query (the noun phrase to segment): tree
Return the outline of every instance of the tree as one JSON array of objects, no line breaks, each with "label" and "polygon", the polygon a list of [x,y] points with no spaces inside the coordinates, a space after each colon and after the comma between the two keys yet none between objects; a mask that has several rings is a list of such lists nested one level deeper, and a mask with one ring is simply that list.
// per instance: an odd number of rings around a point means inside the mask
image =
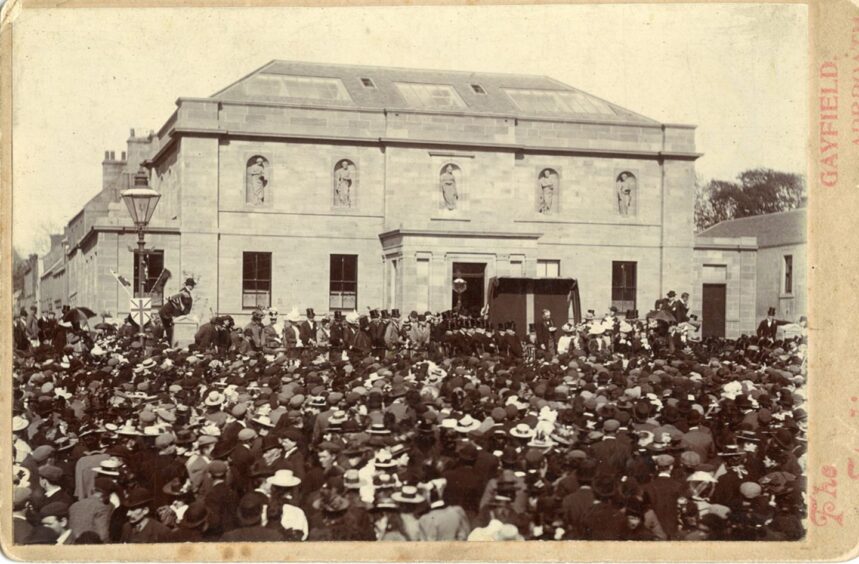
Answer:
[{"label": "tree", "polygon": [[802,175],[777,171],[770,169],[759,168],[741,172],[737,177],[737,182],[711,180],[705,184],[697,186],[694,218],[696,226],[699,231],[725,220],[790,210],[805,206],[806,186],[805,179]]}]

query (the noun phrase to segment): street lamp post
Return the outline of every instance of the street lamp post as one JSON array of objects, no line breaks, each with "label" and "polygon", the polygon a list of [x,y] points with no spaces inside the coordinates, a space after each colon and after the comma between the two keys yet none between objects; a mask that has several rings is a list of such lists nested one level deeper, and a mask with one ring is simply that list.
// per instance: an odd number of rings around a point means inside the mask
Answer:
[{"label": "street lamp post", "polygon": [[[141,168],[134,177],[134,187],[126,190],[120,194],[126,204],[133,222],[137,229],[138,238],[137,243],[138,279],[137,298],[145,298],[145,230],[153,215],[161,195],[148,186],[148,176],[145,169]],[[143,345],[144,333],[143,325],[141,322],[140,327],[141,345]]]}]

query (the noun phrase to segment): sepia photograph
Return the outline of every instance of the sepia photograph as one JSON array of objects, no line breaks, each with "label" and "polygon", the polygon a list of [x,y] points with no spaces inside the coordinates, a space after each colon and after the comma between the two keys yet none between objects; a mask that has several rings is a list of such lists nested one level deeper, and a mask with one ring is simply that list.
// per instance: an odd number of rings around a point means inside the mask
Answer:
[{"label": "sepia photograph", "polygon": [[808,393],[809,11],[805,4],[700,4],[20,9],[4,6],[11,41],[12,221],[10,366],[2,368],[12,442],[2,475],[12,524],[2,541],[8,555],[20,547],[111,544],[498,541],[804,541],[809,530]]}]

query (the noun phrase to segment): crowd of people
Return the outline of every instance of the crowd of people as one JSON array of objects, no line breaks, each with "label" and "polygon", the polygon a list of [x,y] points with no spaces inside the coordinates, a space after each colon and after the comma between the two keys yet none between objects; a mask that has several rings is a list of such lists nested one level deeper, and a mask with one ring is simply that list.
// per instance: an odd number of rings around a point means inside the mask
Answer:
[{"label": "crowd of people", "polygon": [[490,327],[485,317],[393,311],[335,314],[318,320],[313,309],[280,317],[276,310],[256,311],[247,327],[238,327],[230,316],[216,316],[198,329],[194,344],[177,348],[156,318],[142,340],[131,318],[118,327],[103,323],[94,328],[64,327],[66,341],[22,326],[27,338],[16,342],[13,377],[14,543],[27,544],[365,540],[796,540],[805,536],[806,346],[804,335],[776,340],[776,332],[730,340],[698,337],[696,320],[683,317],[686,301],[669,296],[643,319],[628,318],[614,310],[556,326],[546,311],[531,331],[518,332],[510,322]]}]

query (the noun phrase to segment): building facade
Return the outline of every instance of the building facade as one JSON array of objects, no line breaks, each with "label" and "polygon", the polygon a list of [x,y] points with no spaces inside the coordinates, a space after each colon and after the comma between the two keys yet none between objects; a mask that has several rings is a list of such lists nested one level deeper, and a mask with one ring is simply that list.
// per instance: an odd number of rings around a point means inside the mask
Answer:
[{"label": "building facade", "polygon": [[[754,312],[754,318],[744,319],[738,327],[740,332],[753,333],[759,321],[765,317],[770,306],[775,308],[778,319],[794,322],[808,313],[807,307],[807,208],[723,221],[699,233],[696,239],[696,264],[700,267],[709,267],[714,272],[722,269],[728,273],[724,281],[710,281],[714,285],[723,284],[725,289],[713,288],[706,289],[710,300],[702,295],[701,310],[719,316],[722,292],[728,296],[727,304],[729,312],[734,300],[742,297],[743,311]],[[714,254],[713,241],[718,241],[721,246],[721,257]],[[739,335],[728,327],[727,336]],[[739,271],[731,267],[736,264],[742,265]],[[754,301],[749,300],[754,292]]]},{"label": "building facade", "polygon": [[694,170],[694,127],[661,124],[546,77],[321,65],[273,61],[207,99],[179,98],[177,109],[150,142],[151,184],[175,210],[179,235],[179,273],[167,286],[175,292],[186,275],[198,276],[197,299],[203,308],[245,319],[255,307],[325,311],[376,308],[441,311],[453,307],[452,279],[463,276],[472,288],[466,308],[481,308],[492,276],[565,277],[578,278],[583,309],[647,310],[667,290],[689,288],[692,282]]},{"label": "building facade", "polygon": [[186,323],[177,324],[177,338],[188,340],[199,322],[216,313],[233,315],[242,323],[256,307],[321,311],[383,309],[444,311],[454,305],[453,279],[462,277],[469,284],[462,306],[477,312],[485,303],[493,276],[561,277],[578,279],[582,309],[648,312],[659,296],[690,289],[697,278],[693,272],[695,152],[694,126],[659,123],[547,77],[309,64],[274,60],[208,98],[178,98],[176,110],[156,133],[130,136],[122,159],[106,152],[101,190],[69,223],[62,238],[53,242],[42,280],[51,287],[42,302],[87,306],[121,318],[129,311],[126,292],[110,271],[138,284],[132,251],[137,236],[120,196],[145,166],[149,185],[162,195],[145,238],[153,253],[145,278],[149,284],[165,267],[171,274],[162,294],[176,293],[187,276],[197,279],[194,310]]}]

